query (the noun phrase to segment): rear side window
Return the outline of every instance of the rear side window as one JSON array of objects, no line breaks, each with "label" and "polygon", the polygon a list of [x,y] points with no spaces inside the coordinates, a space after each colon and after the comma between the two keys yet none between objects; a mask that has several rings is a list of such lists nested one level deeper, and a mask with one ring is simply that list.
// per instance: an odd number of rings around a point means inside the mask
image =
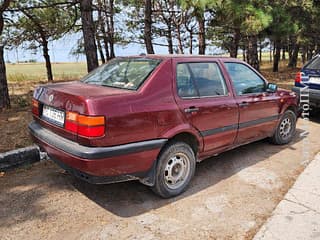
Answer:
[{"label": "rear side window", "polygon": [[229,62],[230,63],[225,63],[226,68],[230,76],[237,95],[252,94],[257,93],[261,93],[265,91],[266,84],[264,80],[259,76],[251,69],[247,66],[241,63]]},{"label": "rear side window", "polygon": [[90,84],[93,84],[110,87],[120,88],[132,90],[137,90],[142,84],[145,80],[159,64],[160,60],[153,59],[137,58],[120,58],[112,60],[106,64],[98,68],[83,78],[82,82]]},{"label": "rear side window", "polygon": [[177,81],[178,95],[183,98],[194,97],[203,97],[224,96],[228,94],[226,86],[225,81],[219,67],[216,63],[204,62],[206,63],[179,63],[177,66],[177,75],[176,77]]},{"label": "rear side window", "polygon": [[317,57],[315,58],[309,63],[304,67],[305,69],[316,70],[320,70],[320,57]]}]

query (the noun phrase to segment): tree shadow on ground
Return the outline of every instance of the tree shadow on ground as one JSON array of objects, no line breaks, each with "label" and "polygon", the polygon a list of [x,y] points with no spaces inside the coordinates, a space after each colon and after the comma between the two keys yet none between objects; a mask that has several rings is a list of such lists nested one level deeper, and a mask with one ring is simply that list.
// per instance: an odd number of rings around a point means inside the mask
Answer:
[{"label": "tree shadow on ground", "polygon": [[43,162],[35,164],[31,170],[29,165],[16,170],[7,172],[4,176],[0,178],[0,229],[5,227],[16,226],[24,222],[31,221],[39,219],[45,222],[49,216],[55,216],[57,213],[52,208],[48,209],[45,202],[49,194],[67,191],[75,192],[76,190],[70,183],[74,179],[66,173],[65,175],[63,170],[59,169],[53,164]]}]

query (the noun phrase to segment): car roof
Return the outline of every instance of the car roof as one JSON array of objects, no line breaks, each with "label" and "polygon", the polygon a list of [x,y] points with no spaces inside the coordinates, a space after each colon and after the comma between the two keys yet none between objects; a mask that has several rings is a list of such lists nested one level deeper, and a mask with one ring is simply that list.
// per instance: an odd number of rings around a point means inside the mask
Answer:
[{"label": "car roof", "polygon": [[241,60],[234,58],[222,56],[210,55],[197,55],[179,54],[140,54],[142,55],[137,55],[129,56],[125,57],[125,56],[119,58],[149,58],[166,60],[171,59],[210,59],[221,60],[225,61],[228,60],[237,61],[241,62]]}]

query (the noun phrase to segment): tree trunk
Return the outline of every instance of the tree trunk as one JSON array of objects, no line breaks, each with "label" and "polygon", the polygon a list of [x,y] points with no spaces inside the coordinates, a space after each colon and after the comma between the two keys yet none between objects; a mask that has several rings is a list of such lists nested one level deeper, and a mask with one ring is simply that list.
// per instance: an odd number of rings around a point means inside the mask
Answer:
[{"label": "tree trunk", "polygon": [[237,58],[238,51],[240,39],[241,39],[240,30],[241,29],[235,29],[233,38],[230,49],[230,57],[235,58]]},{"label": "tree trunk", "polygon": [[293,52],[292,39],[290,39],[289,42],[288,50],[289,60],[289,62],[292,57]]},{"label": "tree trunk", "polygon": [[45,59],[47,74],[47,76],[48,82],[52,83],[53,82],[53,78],[52,69],[50,58],[48,46],[48,41],[46,39],[42,39],[42,41],[43,55]]},{"label": "tree trunk", "polygon": [[[107,4],[105,0],[103,2],[100,0],[97,1],[99,9],[98,10],[98,17],[100,25],[99,25],[102,36],[101,36],[102,38],[105,51],[105,58],[106,60],[110,60],[111,58],[109,52],[109,42],[105,27],[106,22],[108,22],[108,17],[107,19],[108,12],[107,14],[106,8]],[[105,16],[105,18],[103,18],[103,17],[103,12]],[[100,44],[102,49],[101,41],[100,39]],[[98,48],[100,52],[99,45],[98,47]],[[101,53],[100,54],[101,56]]]},{"label": "tree trunk", "polygon": [[275,47],[276,43],[274,41],[273,43],[272,54],[274,57],[275,53]]},{"label": "tree trunk", "polygon": [[246,50],[245,43],[242,48],[242,55],[243,61],[246,61]]},{"label": "tree trunk", "polygon": [[315,49],[315,54],[319,54],[320,52],[320,43],[317,43]]},{"label": "tree trunk", "polygon": [[258,71],[260,70],[259,67],[258,50],[257,51],[258,46],[257,41],[257,36],[255,35],[248,37],[248,46],[247,51],[248,63]]},{"label": "tree trunk", "polygon": [[297,66],[298,54],[300,49],[300,45],[299,44],[295,44],[293,48],[292,55],[290,59],[289,58],[289,62],[288,67],[291,68],[296,68]]},{"label": "tree trunk", "polygon": [[152,4],[151,0],[145,0],[145,9],[144,14],[145,12],[144,21],[144,38],[146,49],[148,54],[154,54],[154,51],[152,41]]},{"label": "tree trunk", "polygon": [[101,61],[104,65],[105,61],[106,63],[104,53],[102,47],[100,40],[101,41],[97,36],[97,45]]},{"label": "tree trunk", "polygon": [[282,60],[286,60],[286,47],[283,47],[282,52]]},{"label": "tree trunk", "polygon": [[[4,48],[1,44],[0,47],[0,111],[4,108],[10,108],[10,101],[8,89],[6,74],[6,69],[4,57]],[[1,22],[1,18],[0,20]]]},{"label": "tree trunk", "polygon": [[173,49],[173,45],[172,32],[171,32],[172,30],[170,25],[168,24],[167,40],[168,44],[168,50],[169,54],[173,54],[174,53]]},{"label": "tree trunk", "polygon": [[193,53],[193,35],[192,31],[190,31],[189,42],[190,47],[189,50],[189,54],[192,55]]},{"label": "tree trunk", "polygon": [[180,54],[184,54],[183,43],[182,45],[181,34],[181,29],[179,24],[177,27],[177,34],[178,46],[179,52]]},{"label": "tree trunk", "polygon": [[115,58],[114,45],[114,0],[109,0],[109,9],[110,11],[109,16],[110,14],[109,19],[110,24],[109,27],[109,36],[110,54],[110,59]]},{"label": "tree trunk", "polygon": [[262,60],[262,42],[260,38],[259,40],[259,61],[261,64]]},{"label": "tree trunk", "polygon": [[86,55],[87,63],[87,69],[89,73],[91,71],[98,67],[99,63],[98,64],[97,48],[95,38],[95,33],[93,17],[92,10],[92,0],[81,0],[80,3],[81,18],[82,24],[82,28],[84,40],[84,46]]},{"label": "tree trunk", "polygon": [[273,72],[278,72],[279,70],[279,63],[281,55],[281,41],[280,39],[276,39],[274,43],[275,47],[275,51],[273,65]]},{"label": "tree trunk", "polygon": [[108,38],[105,32],[102,34],[104,34],[103,36],[103,40],[105,49],[106,57],[107,61],[111,59],[109,51],[108,40]]},{"label": "tree trunk", "polygon": [[[104,40],[105,34],[105,30],[104,19],[102,15],[104,12],[103,10],[105,5],[103,5],[101,0],[99,0],[97,1],[98,7],[98,25],[99,31],[96,32],[96,34],[97,46],[102,63],[104,63],[106,62],[105,57],[102,46],[101,41]],[[107,47],[108,49],[108,46]]]},{"label": "tree trunk", "polygon": [[205,21],[203,17],[199,17],[198,19],[199,31],[198,35],[199,49],[199,55],[205,55],[206,44],[205,41]]},{"label": "tree trunk", "polygon": [[307,59],[308,61],[312,59],[313,55],[313,49],[309,49],[307,53]]},{"label": "tree trunk", "polygon": [[[6,73],[6,68],[4,56],[4,47],[0,41],[0,111],[5,108],[10,108],[10,101],[8,87]],[[2,4],[0,6],[0,39],[3,32],[4,25],[4,21],[3,12],[9,7],[10,1],[11,0],[4,0]]]},{"label": "tree trunk", "polygon": [[301,56],[303,65],[305,64],[306,60],[307,48],[305,47],[302,48],[302,52]]},{"label": "tree trunk", "polygon": [[273,45],[271,41],[270,40],[270,44],[269,55],[269,62],[271,63],[273,59],[272,56],[272,47]]}]

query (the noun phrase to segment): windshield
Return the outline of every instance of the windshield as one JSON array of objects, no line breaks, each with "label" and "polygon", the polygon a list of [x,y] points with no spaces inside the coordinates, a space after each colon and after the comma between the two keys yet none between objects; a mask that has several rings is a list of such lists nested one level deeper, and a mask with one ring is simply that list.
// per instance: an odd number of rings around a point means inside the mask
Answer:
[{"label": "windshield", "polygon": [[132,58],[126,58],[120,59],[115,59],[100,67],[95,70],[82,79],[82,82],[90,84],[94,84],[104,86],[133,90],[137,90],[156,67],[161,61],[156,59]]}]

